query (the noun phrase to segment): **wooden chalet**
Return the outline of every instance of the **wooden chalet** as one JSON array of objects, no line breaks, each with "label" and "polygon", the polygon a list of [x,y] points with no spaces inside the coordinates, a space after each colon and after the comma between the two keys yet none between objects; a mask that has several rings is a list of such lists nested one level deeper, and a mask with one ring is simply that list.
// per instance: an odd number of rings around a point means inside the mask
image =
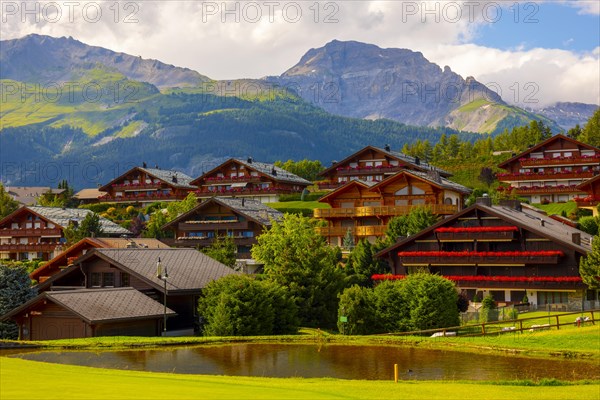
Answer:
[{"label": "wooden chalet", "polygon": [[99,237],[93,238],[88,237],[83,239],[67,248],[67,249],[61,252],[48,262],[44,263],[38,268],[30,273],[30,278],[35,281],[41,283],[62,270],[73,264],[75,260],[83,255],[91,249],[96,248],[165,248],[169,247],[157,239],[151,238],[134,238],[136,239]]},{"label": "wooden chalet", "polygon": [[259,201],[263,203],[277,202],[281,194],[289,194],[300,193],[312,183],[304,179],[272,164],[257,162],[250,158],[246,160],[232,158],[215,168],[192,181],[191,184],[199,187],[196,193],[198,198],[209,198],[214,196],[225,197],[242,197]]},{"label": "wooden chalet", "polygon": [[99,202],[142,203],[149,203],[159,201],[179,201],[198,188],[191,184],[192,178],[182,172],[171,170],[164,170],[157,168],[135,167],[98,189],[99,191],[107,193],[99,197]]},{"label": "wooden chalet", "polygon": [[[28,207],[21,207],[0,221],[0,259],[23,260],[31,260],[35,259],[50,260],[59,252],[63,250],[64,240],[64,229],[68,227],[70,223],[78,224],[92,211],[85,209],[79,209],[32,206]],[[131,235],[130,231],[106,219],[101,217],[100,222],[105,236],[114,236]]]},{"label": "wooden chalet", "polygon": [[592,210],[594,216],[598,216],[599,212],[598,208],[600,205],[600,172],[592,178],[587,180],[586,180],[577,186],[577,189],[586,192],[587,195],[583,197],[575,197],[574,201],[575,200],[579,208],[584,208]]},{"label": "wooden chalet", "polygon": [[[163,305],[131,287],[118,288],[53,291],[44,292],[28,302],[1,317],[2,320],[10,319],[15,321],[19,329],[19,340],[48,340],[80,338],[102,336],[160,336],[161,321],[165,315]],[[167,317],[175,316],[175,312],[168,308]]]},{"label": "wooden chalet", "polygon": [[[598,291],[587,291],[579,275],[579,260],[591,251],[592,236],[526,207],[517,201],[509,201],[497,206],[491,204],[490,198],[479,198],[476,204],[416,234],[403,239],[376,255],[388,261],[393,275],[397,278],[422,270],[441,275],[451,280],[472,299],[476,296],[481,299],[489,293],[499,303],[521,303],[525,296],[534,305],[559,309],[580,310],[587,297],[593,304],[588,302],[587,306],[597,306]],[[391,276],[374,276],[375,279],[387,279]]]},{"label": "wooden chalet", "polygon": [[380,182],[401,171],[406,170],[425,172],[432,170],[437,171],[442,177],[447,178],[452,175],[448,172],[432,166],[417,157],[411,157],[399,152],[392,151],[388,144],[384,148],[380,148],[373,146],[368,146],[351,155],[339,162],[333,162],[331,166],[323,171],[319,175],[323,180],[318,183],[320,189],[335,189],[353,180],[360,180],[368,182]]},{"label": "wooden chalet", "polygon": [[58,189],[47,187],[32,187],[10,186],[5,187],[5,192],[21,205],[30,206],[37,204],[39,198],[46,194],[51,194],[58,195],[64,193],[65,189]]},{"label": "wooden chalet", "polygon": [[106,193],[101,191],[97,188],[87,188],[79,191],[73,195],[73,199],[77,201],[79,205],[88,204],[92,204],[99,203],[102,196],[106,195]]},{"label": "wooden chalet", "polygon": [[39,292],[52,291],[78,290],[131,287],[162,304],[165,292],[164,281],[157,276],[157,261],[160,259],[163,270],[169,272],[166,286],[167,304],[177,315],[168,321],[168,330],[191,335],[199,320],[196,309],[198,297],[205,286],[212,281],[237,272],[194,249],[142,249],[138,248],[122,249],[95,248],[73,262],[73,264],[36,286]]},{"label": "wooden chalet", "polygon": [[169,222],[161,229],[173,231],[175,240],[164,239],[165,243],[174,247],[181,247],[202,248],[210,246],[217,238],[227,236],[232,237],[237,247],[237,260],[248,260],[252,258],[250,252],[252,246],[257,242],[257,238],[266,229],[270,227],[272,221],[280,221],[283,217],[282,213],[267,206],[256,200],[241,198],[213,197],[203,202],[190,211]]},{"label": "wooden chalet", "polygon": [[350,232],[356,242],[361,239],[366,238],[371,241],[385,234],[389,220],[394,217],[407,214],[416,207],[429,207],[435,215],[450,215],[462,210],[465,198],[470,192],[468,188],[450,181],[440,176],[439,172],[435,170],[425,172],[404,170],[389,177],[381,182],[372,181],[352,180],[321,198],[320,202],[329,204],[331,208],[314,210],[314,218],[327,221],[327,226],[318,228],[319,233],[326,238],[330,244],[340,246],[345,236]]},{"label": "wooden chalet", "polygon": [[556,135],[538,144],[498,165],[508,172],[497,174],[498,180],[510,186],[501,188],[498,190],[513,191],[521,198],[532,203],[563,202],[570,201],[577,197],[586,198],[585,192],[578,186],[585,181],[593,177],[600,172],[600,149],[575,140],[564,135]]}]

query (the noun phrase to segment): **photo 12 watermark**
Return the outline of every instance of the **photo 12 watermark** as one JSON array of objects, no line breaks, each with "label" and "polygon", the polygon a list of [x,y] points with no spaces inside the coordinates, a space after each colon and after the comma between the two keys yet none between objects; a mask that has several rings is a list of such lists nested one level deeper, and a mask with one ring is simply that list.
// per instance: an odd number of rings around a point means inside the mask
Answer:
[{"label": "photo 12 watermark", "polygon": [[257,23],[266,21],[270,23],[278,23],[282,22],[295,24],[307,19],[317,24],[334,24],[340,22],[340,3],[330,1],[317,2],[305,1],[224,1],[218,2],[204,1],[200,3],[201,11],[201,23],[208,23],[218,21],[222,23]]},{"label": "photo 12 watermark", "polygon": [[4,1],[0,1],[0,19],[3,24],[16,23],[47,23],[52,24],[65,23],[72,24],[84,22],[94,24],[104,20],[115,23],[132,24],[140,23],[139,18],[141,3],[130,1],[123,2],[115,1]]}]

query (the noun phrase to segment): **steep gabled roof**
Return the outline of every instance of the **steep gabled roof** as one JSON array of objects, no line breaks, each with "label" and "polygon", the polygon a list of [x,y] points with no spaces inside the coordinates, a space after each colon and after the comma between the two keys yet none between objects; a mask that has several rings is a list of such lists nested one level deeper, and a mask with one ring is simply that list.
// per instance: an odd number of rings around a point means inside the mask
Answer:
[{"label": "steep gabled roof", "polygon": [[[10,220],[21,213],[30,212],[38,216],[44,220],[64,229],[69,226],[70,221],[81,223],[87,215],[93,213],[91,210],[85,209],[65,208],[55,207],[23,206],[7,216],[0,221],[0,225]],[[111,235],[131,235],[130,231],[101,216],[99,219],[104,234]]]},{"label": "steep gabled roof", "polygon": [[44,263],[38,268],[30,273],[30,278],[38,281],[43,274],[58,270],[61,266],[67,266],[68,258],[75,257],[79,257],[85,249],[94,248],[126,248],[129,244],[133,242],[143,247],[154,248],[164,248],[168,246],[156,239],[150,238],[138,238],[134,239],[116,238],[88,238],[82,239],[65,250],[46,263]]},{"label": "steep gabled roof", "polygon": [[[198,189],[190,182],[194,179],[182,172],[173,170],[164,170],[156,168],[152,168],[134,167],[98,189],[101,191],[108,191],[111,186],[125,177],[135,171],[140,171],[164,182],[164,183],[176,188],[189,189]],[[174,182],[174,177],[176,178],[177,182]]]},{"label": "steep gabled roof", "polygon": [[354,179],[347,182],[341,186],[319,198],[318,202],[323,202],[327,199],[334,198],[341,193],[346,191],[353,186],[360,186],[367,189],[371,188],[376,186],[377,182],[360,180],[361,179]]},{"label": "steep gabled roof", "polygon": [[370,150],[382,153],[393,159],[400,161],[409,165],[414,169],[424,171],[432,169],[438,171],[442,175],[448,177],[453,175],[449,172],[422,161],[417,164],[417,159],[414,158],[403,153],[384,149],[374,146],[369,145],[350,155],[341,161],[331,166],[320,173],[319,176],[325,176],[330,172],[364,152]]},{"label": "steep gabled roof", "polygon": [[45,194],[49,192],[53,194],[59,194],[63,193],[66,189],[56,189],[48,187],[30,187],[10,186],[5,188],[6,192],[13,197],[13,199],[21,204],[28,206],[36,204],[38,198]]},{"label": "steep gabled roof", "polygon": [[565,140],[582,147],[599,152],[600,152],[600,149],[582,142],[576,140],[562,134],[557,134],[536,145],[513,157],[499,164],[498,167],[501,168],[521,158],[530,153],[534,152],[542,147],[546,146],[551,143],[560,139]]},{"label": "steep gabled roof", "polygon": [[231,162],[235,162],[242,165],[249,170],[255,171],[277,182],[283,182],[296,184],[306,186],[311,185],[312,183],[273,164],[253,161],[244,160],[236,158],[232,158],[200,176],[191,182],[193,184],[198,185],[203,178],[212,174]]},{"label": "steep gabled roof", "polygon": [[584,181],[577,186],[576,189],[583,190],[585,191],[586,189],[584,188],[589,187],[590,187],[591,190],[591,186],[595,184],[600,184],[600,174],[597,175]]},{"label": "steep gabled roof", "polygon": [[260,201],[240,198],[213,197],[206,200],[191,210],[179,216],[162,227],[163,230],[171,227],[175,227],[178,223],[186,221],[186,219],[212,204],[218,204],[230,209],[235,212],[266,227],[271,226],[271,220],[279,221],[283,219],[283,213],[273,209],[261,203]]},{"label": "steep gabled roof", "polygon": [[107,193],[101,191],[97,188],[85,188],[87,189],[83,189],[78,192],[74,194],[73,198],[80,200],[86,200],[97,199],[101,196],[106,194]]},{"label": "steep gabled roof", "polygon": [[[159,318],[165,315],[163,305],[133,288],[128,287],[124,288],[98,289],[71,290],[51,292],[44,292],[22,305],[12,310],[0,318],[0,320],[6,320],[24,311],[41,301],[48,300],[74,313],[89,324],[106,323],[127,320],[135,320]],[[167,307],[167,315],[172,316],[177,314]]]},{"label": "steep gabled roof", "polygon": [[[418,233],[400,241],[393,245],[377,253],[375,257],[382,257],[428,235],[437,228],[444,226],[451,226],[462,217],[476,210],[480,210],[491,215],[513,224],[525,230],[533,232],[538,235],[564,246],[570,248],[579,253],[586,254],[591,251],[591,246],[592,236],[584,232],[555,220],[543,214],[524,208],[520,211],[508,206],[489,206],[477,203],[448,218],[442,220],[430,227],[425,229]],[[581,244],[579,245],[572,242],[572,233],[577,233],[581,235]],[[544,221],[543,226],[541,221]]]},{"label": "steep gabled roof", "polygon": [[47,288],[55,281],[78,269],[80,265],[93,258],[99,258],[145,282],[149,285],[162,292],[164,291],[164,281],[157,277],[157,262],[160,257],[163,268],[167,268],[169,276],[167,283],[167,290],[168,294],[182,292],[198,292],[211,282],[225,276],[239,273],[195,249],[179,248],[157,249],[104,249],[98,248],[90,251],[75,261],[74,265],[71,266],[38,285],[39,289]]},{"label": "steep gabled roof", "polygon": [[440,176],[438,180],[430,175],[430,173],[426,172],[408,170],[404,170],[397,173],[389,177],[378,183],[373,187],[374,189],[383,187],[393,182],[403,175],[407,175],[412,176],[418,179],[425,181],[433,186],[443,189],[451,190],[459,192],[465,194],[471,193],[471,189]]}]

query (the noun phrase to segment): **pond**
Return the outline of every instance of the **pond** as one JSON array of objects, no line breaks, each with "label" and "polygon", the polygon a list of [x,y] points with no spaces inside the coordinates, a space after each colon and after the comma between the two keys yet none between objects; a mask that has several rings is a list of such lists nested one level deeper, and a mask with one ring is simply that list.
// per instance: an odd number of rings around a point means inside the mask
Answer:
[{"label": "pond", "polygon": [[[275,377],[329,377],[345,379],[393,380],[393,364],[399,364],[400,380],[502,380],[554,378],[564,380],[597,379],[600,375],[600,366],[596,363],[579,362],[566,360],[526,358],[390,346],[376,346],[281,344],[246,343],[211,346],[201,346],[146,350],[103,352],[70,351],[52,352],[48,351],[19,353],[12,356],[30,360],[105,368],[193,374]],[[0,355],[9,355],[1,351]]]}]

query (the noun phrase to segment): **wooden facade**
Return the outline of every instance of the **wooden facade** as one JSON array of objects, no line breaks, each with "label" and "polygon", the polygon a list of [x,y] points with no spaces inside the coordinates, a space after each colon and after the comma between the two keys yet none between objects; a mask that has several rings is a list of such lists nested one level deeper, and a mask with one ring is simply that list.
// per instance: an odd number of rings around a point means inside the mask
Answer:
[{"label": "wooden facade", "polygon": [[215,196],[224,197],[241,197],[255,200],[265,203],[278,201],[281,194],[289,194],[300,193],[312,183],[272,164],[253,161],[252,157],[246,160],[238,159],[230,159],[191,182],[194,185],[198,186],[197,197],[204,199]]},{"label": "wooden facade", "polygon": [[600,172],[592,178],[585,181],[578,185],[577,189],[584,191],[587,195],[583,197],[577,197],[573,200],[575,200],[579,208],[584,208],[592,210],[594,216],[598,216],[599,212],[598,208],[600,205]]},{"label": "wooden facade", "polygon": [[579,275],[579,260],[591,250],[591,236],[539,213],[525,209],[517,202],[508,202],[500,206],[492,206],[489,198],[484,198],[476,204],[449,218],[380,252],[377,256],[388,260],[392,274],[403,276],[422,270],[441,275],[453,280],[461,290],[465,290],[471,300],[477,293],[480,297],[491,292],[497,302],[520,303],[526,292],[530,302],[539,305],[557,302],[561,303],[578,302],[580,307],[585,286]]},{"label": "wooden facade", "polygon": [[509,185],[498,190],[514,192],[522,198],[533,203],[558,202],[564,202],[572,200],[577,197],[582,198],[586,197],[585,193],[579,186],[582,182],[593,177],[600,172],[600,149],[583,143],[563,135],[557,135],[500,164],[499,167],[505,169],[506,173],[497,174],[498,180]]},{"label": "wooden facade", "polygon": [[252,258],[250,252],[252,245],[257,244],[257,237],[261,235],[265,229],[271,226],[271,220],[282,220],[283,214],[264,205],[258,201],[244,198],[239,199],[215,197],[205,201],[189,212],[182,215],[165,225],[162,229],[174,232],[174,240],[164,239],[165,244],[176,247],[204,248],[210,246],[217,238],[228,236],[234,239],[237,249],[237,259],[248,260]]},{"label": "wooden facade", "polygon": [[327,221],[327,226],[318,228],[319,233],[327,238],[328,242],[333,245],[342,246],[343,238],[350,232],[355,242],[364,238],[372,241],[385,234],[389,220],[394,217],[407,214],[416,207],[429,207],[436,215],[451,215],[462,209],[464,202],[464,196],[469,193],[468,189],[457,184],[452,183],[440,177],[435,170],[428,173],[402,171],[379,183],[353,180],[323,197],[319,201],[329,204],[332,208],[326,209],[314,209],[314,217]]},{"label": "wooden facade", "polygon": [[389,146],[382,148],[371,146],[367,146],[339,162],[335,162],[328,168],[319,174],[322,180],[318,184],[320,189],[324,189],[331,190],[336,189],[353,180],[362,180],[366,182],[380,182],[401,171],[408,170],[424,172],[434,169],[443,177],[449,177],[451,174],[440,169],[432,167],[421,160],[417,157],[411,157],[401,153],[393,151]]},{"label": "wooden facade", "polygon": [[181,172],[169,170],[164,170],[156,168],[135,167],[98,189],[106,193],[98,198],[100,202],[139,203],[149,203],[159,201],[179,201],[183,199],[191,192],[198,188],[190,184],[192,178]]}]

